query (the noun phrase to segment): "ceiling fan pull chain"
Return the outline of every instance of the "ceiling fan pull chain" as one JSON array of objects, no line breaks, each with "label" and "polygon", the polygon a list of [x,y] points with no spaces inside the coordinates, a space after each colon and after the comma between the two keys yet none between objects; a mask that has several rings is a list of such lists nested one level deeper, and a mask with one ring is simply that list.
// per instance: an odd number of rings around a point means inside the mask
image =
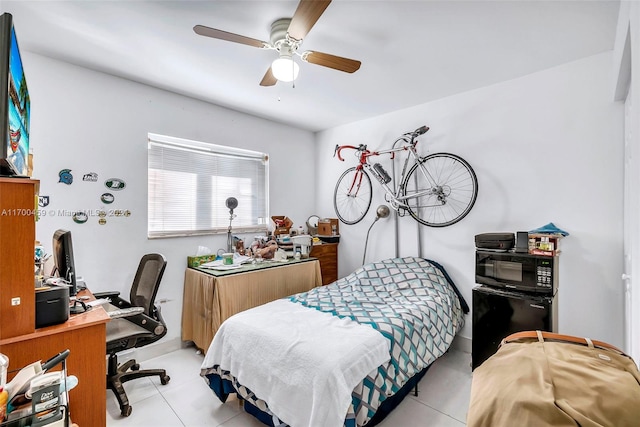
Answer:
[{"label": "ceiling fan pull chain", "polygon": [[[292,56],[291,64],[292,70],[292,74],[295,75],[295,64]],[[292,81],[292,88],[295,89],[295,77]]]}]

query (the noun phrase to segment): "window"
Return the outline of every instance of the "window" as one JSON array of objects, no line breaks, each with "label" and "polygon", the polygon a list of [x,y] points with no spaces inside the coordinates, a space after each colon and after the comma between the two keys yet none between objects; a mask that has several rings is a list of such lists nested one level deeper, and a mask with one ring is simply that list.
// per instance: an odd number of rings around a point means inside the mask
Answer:
[{"label": "window", "polygon": [[230,213],[225,203],[228,197],[236,197],[239,206],[234,210],[232,225],[234,232],[266,231],[267,227],[268,199],[268,154],[153,134],[148,134],[148,238],[154,238],[224,233],[229,227]]}]

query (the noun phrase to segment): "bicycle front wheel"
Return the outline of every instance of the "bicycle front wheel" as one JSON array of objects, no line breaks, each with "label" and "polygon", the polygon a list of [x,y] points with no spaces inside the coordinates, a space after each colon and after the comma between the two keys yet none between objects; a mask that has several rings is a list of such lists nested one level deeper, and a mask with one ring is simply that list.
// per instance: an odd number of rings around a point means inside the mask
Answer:
[{"label": "bicycle front wheel", "polygon": [[341,175],[336,184],[334,192],[334,205],[335,211],[340,221],[346,224],[355,224],[361,221],[368,211],[372,200],[372,184],[369,176],[364,170],[353,167],[348,169]]},{"label": "bicycle front wheel", "polygon": [[477,178],[469,163],[460,157],[449,153],[435,153],[422,158],[412,166],[402,184],[402,193],[408,211],[413,218],[424,225],[435,227],[445,227],[456,223],[466,216],[472,208],[477,198],[478,188]]}]

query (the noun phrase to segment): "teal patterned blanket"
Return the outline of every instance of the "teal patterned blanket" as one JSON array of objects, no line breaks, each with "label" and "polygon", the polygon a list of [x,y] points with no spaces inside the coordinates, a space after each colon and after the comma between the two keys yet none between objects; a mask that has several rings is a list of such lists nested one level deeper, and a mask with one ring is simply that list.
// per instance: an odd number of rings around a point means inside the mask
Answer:
[{"label": "teal patterned blanket", "polygon": [[376,375],[366,377],[359,392],[354,390],[354,411],[359,425],[371,416],[386,397],[393,395],[413,376],[428,366],[448,349],[455,335],[464,324],[463,312],[469,309],[444,271],[437,263],[419,258],[396,258],[368,264],[330,285],[292,296],[290,301],[341,317],[347,317],[361,324],[370,325],[391,342],[391,362],[386,366],[381,366]]}]

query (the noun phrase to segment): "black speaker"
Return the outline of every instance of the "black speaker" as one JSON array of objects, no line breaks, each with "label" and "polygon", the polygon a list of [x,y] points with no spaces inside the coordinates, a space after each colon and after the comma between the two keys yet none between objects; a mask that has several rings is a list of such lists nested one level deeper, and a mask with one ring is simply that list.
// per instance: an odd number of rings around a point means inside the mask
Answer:
[{"label": "black speaker", "polygon": [[516,243],[515,252],[518,253],[528,253],[528,232],[524,231],[518,231],[516,234]]}]

